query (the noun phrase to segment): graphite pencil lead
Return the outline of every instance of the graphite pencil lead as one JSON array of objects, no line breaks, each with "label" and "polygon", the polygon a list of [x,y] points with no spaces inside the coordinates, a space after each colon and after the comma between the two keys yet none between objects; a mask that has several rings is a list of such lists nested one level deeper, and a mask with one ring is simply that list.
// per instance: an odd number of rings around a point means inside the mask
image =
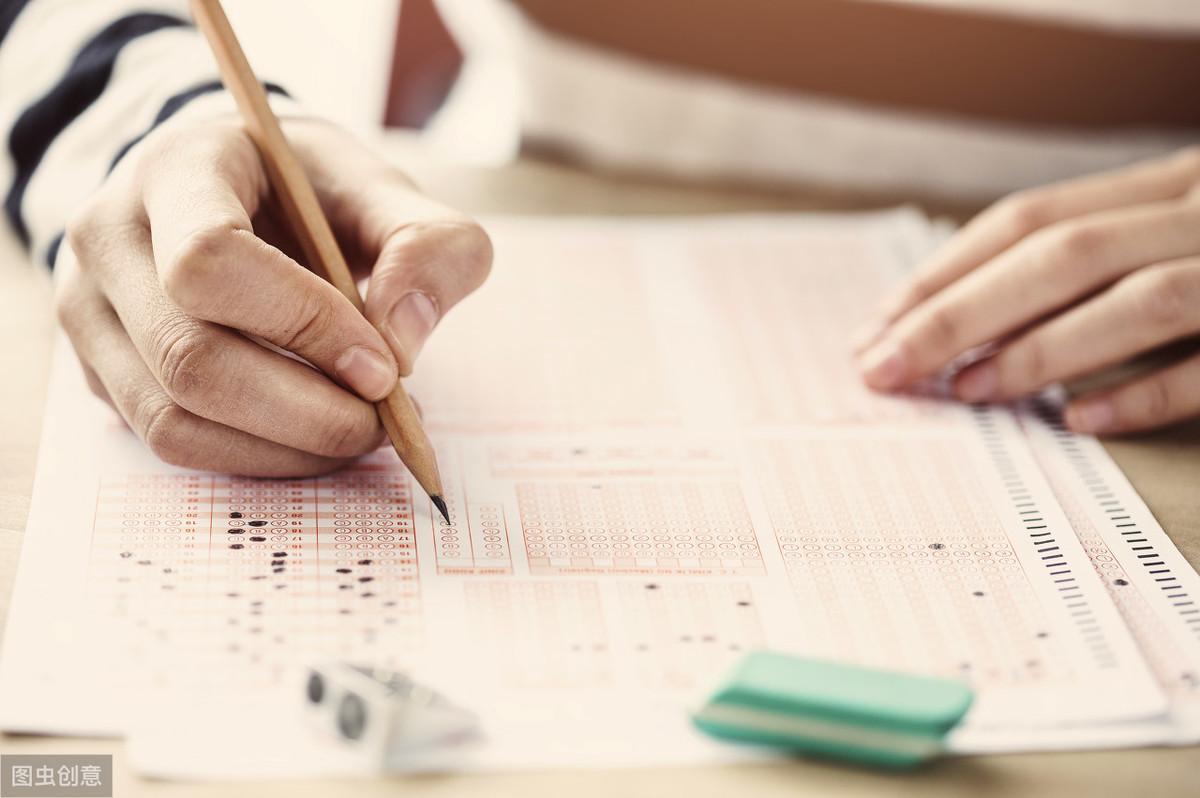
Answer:
[{"label": "graphite pencil lead", "polygon": [[448,525],[450,522],[447,505],[442,497],[437,495],[431,495],[430,498],[445,520]]}]

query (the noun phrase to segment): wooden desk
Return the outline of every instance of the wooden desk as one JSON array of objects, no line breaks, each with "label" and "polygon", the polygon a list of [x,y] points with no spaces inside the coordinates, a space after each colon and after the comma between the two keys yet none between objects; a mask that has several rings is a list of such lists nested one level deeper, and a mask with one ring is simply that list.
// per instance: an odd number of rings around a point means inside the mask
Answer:
[{"label": "wooden desk", "polygon": [[[692,797],[736,795],[771,796],[825,795],[854,796],[1007,796],[1112,796],[1146,798],[1193,795],[1200,791],[1200,750],[1191,748],[962,758],[945,761],[911,775],[885,775],[808,761],[782,765],[606,771],[572,771],[365,781],[353,783],[357,795],[470,796],[659,796],[666,794]],[[727,187],[687,187],[619,177],[599,177],[576,170],[531,162],[496,171],[432,168],[404,140],[394,139],[386,146],[430,193],[471,212],[636,213],[681,213],[871,207],[885,201],[847,195],[756,191]],[[49,279],[27,261],[9,238],[0,236],[0,411],[0,620],[6,614],[21,537],[29,507],[53,326]],[[1193,426],[1109,444],[1109,449],[1193,565],[1200,561],[1200,427]],[[257,796],[324,796],[348,789],[352,785],[334,782],[278,782],[252,785],[155,783],[138,780],[125,762],[120,741],[8,736],[0,738],[0,750],[10,753],[114,753],[117,796],[253,794]],[[934,208],[962,215],[970,208]]]}]

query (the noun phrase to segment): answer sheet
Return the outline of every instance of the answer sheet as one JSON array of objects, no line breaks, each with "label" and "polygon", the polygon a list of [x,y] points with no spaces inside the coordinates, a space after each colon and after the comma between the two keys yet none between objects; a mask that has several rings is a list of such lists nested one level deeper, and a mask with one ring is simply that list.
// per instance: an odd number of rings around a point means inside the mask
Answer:
[{"label": "answer sheet", "polygon": [[688,712],[744,651],[761,648],[961,679],[977,690],[977,700],[950,745],[962,752],[1185,742],[1200,740],[1200,582],[1099,445],[1062,429],[1051,396],[1025,409],[966,407],[941,399],[935,383],[910,397],[877,396],[861,386],[849,355],[847,335],[881,293],[940,239],[932,224],[913,211],[876,214],[645,220],[502,219],[488,225],[498,253],[492,278],[439,326],[409,387],[422,403],[446,484],[451,523],[443,523],[389,449],[319,479],[268,481],[193,472],[162,465],[86,387],[67,345],[57,351],[34,499],[0,666],[0,724],[10,730],[129,735],[134,759],[145,771],[167,776],[290,775],[361,772],[365,763],[304,724],[301,679],[309,663],[342,660],[407,670],[481,715],[481,743],[413,767],[512,768],[715,762],[763,756],[705,739],[689,725]]}]

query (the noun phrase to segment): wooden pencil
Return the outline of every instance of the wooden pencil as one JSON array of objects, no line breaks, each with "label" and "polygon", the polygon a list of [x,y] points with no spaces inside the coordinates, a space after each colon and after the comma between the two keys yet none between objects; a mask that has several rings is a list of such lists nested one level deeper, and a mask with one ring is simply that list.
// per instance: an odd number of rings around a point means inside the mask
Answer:
[{"label": "wooden pencil", "polygon": [[[262,158],[271,184],[309,264],[351,301],[360,312],[365,308],[356,284],[312,187],[269,105],[265,91],[253,72],[218,0],[192,0],[191,5],[195,21],[207,40],[215,56],[223,84],[234,97],[248,134],[255,144]],[[375,404],[378,414],[396,452],[445,519],[449,519],[435,453],[412,401],[398,379],[392,394]]]}]

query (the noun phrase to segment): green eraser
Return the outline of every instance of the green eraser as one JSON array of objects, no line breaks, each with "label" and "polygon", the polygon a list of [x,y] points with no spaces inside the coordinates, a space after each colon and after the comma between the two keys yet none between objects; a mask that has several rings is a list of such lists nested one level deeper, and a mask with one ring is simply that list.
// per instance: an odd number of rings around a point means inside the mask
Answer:
[{"label": "green eraser", "polygon": [[725,683],[694,713],[693,722],[703,731],[718,738],[770,746],[798,752],[892,768],[912,767],[941,753],[945,736],[965,715],[973,699],[973,691],[962,682],[880,670],[768,652],[754,652],[745,656]]}]

